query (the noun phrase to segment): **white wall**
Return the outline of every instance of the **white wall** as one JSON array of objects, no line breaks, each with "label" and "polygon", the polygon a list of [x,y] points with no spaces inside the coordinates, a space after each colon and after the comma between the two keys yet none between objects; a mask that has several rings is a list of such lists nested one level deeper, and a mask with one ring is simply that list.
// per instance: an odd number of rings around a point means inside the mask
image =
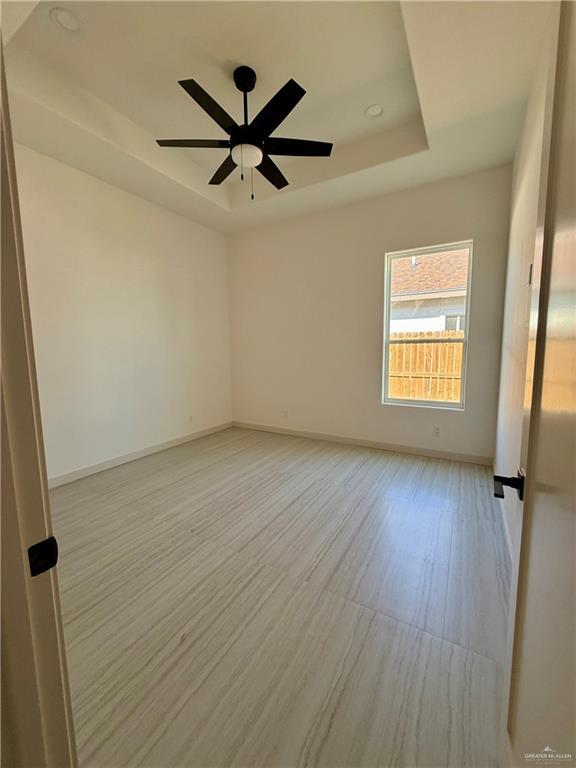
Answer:
[{"label": "white wall", "polygon": [[[512,191],[510,230],[502,345],[501,371],[495,455],[495,469],[498,474],[514,475],[520,463],[526,363],[527,359],[531,289],[528,283],[530,266],[534,258],[543,145],[543,138],[549,69],[553,65],[550,50],[544,45],[526,112],[522,134],[515,157]],[[512,552],[517,552],[521,530],[521,514],[515,493],[507,493],[502,503],[508,540]]]},{"label": "white wall", "polygon": [[[49,477],[60,476],[230,421],[238,421],[491,459],[494,445],[511,171],[505,166],[387,195],[381,198],[233,235],[229,239],[27,148],[16,147],[26,254]],[[464,411],[380,404],[384,252],[468,239],[475,239],[466,404]]]},{"label": "white wall", "polygon": [[228,306],[227,244],[223,236],[25,147],[17,146],[16,156],[33,327],[49,477],[58,476],[231,420],[230,350]]},{"label": "white wall", "polygon": [[[231,239],[231,300],[234,419],[238,421],[489,458],[494,450],[503,301],[508,236],[511,166],[505,166],[395,193],[377,199],[238,234]],[[470,335],[465,411],[380,404],[384,253],[391,251],[470,239],[474,240]],[[440,437],[432,436],[435,425],[440,427]]]}]

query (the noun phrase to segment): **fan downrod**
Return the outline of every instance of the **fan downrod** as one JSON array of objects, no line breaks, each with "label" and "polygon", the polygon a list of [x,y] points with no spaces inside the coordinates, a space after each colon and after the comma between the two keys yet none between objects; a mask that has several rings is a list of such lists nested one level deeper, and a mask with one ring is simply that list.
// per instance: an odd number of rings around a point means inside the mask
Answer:
[{"label": "fan downrod", "polygon": [[248,93],[254,90],[257,80],[256,73],[253,69],[247,66],[238,66],[233,73],[233,79],[237,89],[243,93]]}]

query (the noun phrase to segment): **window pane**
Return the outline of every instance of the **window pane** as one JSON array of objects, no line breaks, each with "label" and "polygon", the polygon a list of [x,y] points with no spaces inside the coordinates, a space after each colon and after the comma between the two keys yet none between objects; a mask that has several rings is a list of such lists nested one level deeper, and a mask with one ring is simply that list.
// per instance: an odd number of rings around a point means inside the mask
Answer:
[{"label": "window pane", "polygon": [[466,245],[440,252],[418,253],[394,257],[389,260],[389,321],[387,398],[394,399],[455,403],[462,402],[463,360],[469,262],[469,247]]},{"label": "window pane", "polygon": [[[415,343],[390,343],[388,357],[388,397],[399,399],[459,403],[461,399],[461,390],[463,342],[447,340],[446,342],[436,343],[423,341]],[[418,333],[406,335],[418,338]]]},{"label": "window pane", "polygon": [[391,339],[396,334],[415,331],[436,333],[441,331],[452,330],[448,318],[466,314],[466,296],[468,277],[468,248],[434,253],[403,256],[391,259],[390,300],[390,329]]}]

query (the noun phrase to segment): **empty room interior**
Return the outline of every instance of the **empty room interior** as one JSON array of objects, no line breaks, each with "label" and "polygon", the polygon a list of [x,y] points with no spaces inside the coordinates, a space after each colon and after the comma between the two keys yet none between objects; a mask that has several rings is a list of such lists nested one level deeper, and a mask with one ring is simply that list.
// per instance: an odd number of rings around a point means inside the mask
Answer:
[{"label": "empty room interior", "polygon": [[[2,2],[2,32],[7,95],[3,102],[8,181],[9,225],[20,267],[5,274],[17,284],[30,374],[5,390],[10,455],[19,453],[16,403],[29,389],[36,438],[38,508],[26,507],[18,490],[25,475],[13,472],[22,553],[6,564],[5,580],[22,568],[44,761],[33,757],[35,715],[23,715],[20,656],[26,645],[6,635],[6,765],[66,768],[383,767],[574,765],[574,411],[574,10],[572,2],[122,2]],[[50,611],[37,609],[39,589],[51,590]]]}]

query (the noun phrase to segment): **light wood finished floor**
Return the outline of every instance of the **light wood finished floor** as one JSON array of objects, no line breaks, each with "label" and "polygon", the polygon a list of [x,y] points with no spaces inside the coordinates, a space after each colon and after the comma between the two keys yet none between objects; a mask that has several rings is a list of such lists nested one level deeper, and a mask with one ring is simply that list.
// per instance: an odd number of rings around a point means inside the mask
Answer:
[{"label": "light wood finished floor", "polygon": [[509,572],[506,543],[487,468],[247,430],[230,429],[55,489],[52,493],[54,524],[61,551],[59,571],[80,764],[89,768],[245,766],[496,766],[500,699],[500,662],[504,651]]}]

